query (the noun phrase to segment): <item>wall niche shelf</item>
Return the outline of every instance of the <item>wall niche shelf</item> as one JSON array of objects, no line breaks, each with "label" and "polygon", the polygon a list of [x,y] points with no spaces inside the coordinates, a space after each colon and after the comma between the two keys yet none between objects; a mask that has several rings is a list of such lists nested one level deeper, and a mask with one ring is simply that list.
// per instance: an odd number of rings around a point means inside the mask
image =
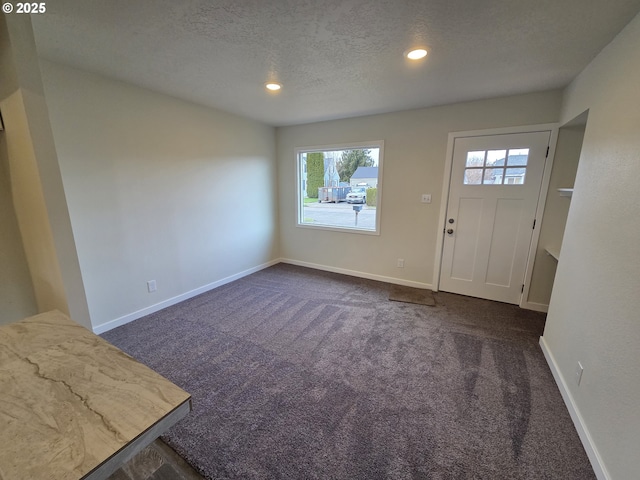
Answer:
[{"label": "wall niche shelf", "polygon": [[545,252],[550,256],[557,261],[559,260],[559,251],[556,250],[552,248],[547,247],[546,249],[545,247]]},{"label": "wall niche shelf", "polygon": [[559,195],[563,197],[571,197],[573,193],[574,188],[558,188],[557,190]]}]

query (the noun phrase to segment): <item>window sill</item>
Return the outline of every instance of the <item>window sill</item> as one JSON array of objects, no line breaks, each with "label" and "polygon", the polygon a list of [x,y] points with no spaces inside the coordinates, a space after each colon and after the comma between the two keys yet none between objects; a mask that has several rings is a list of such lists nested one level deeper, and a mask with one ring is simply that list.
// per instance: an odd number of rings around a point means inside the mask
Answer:
[{"label": "window sill", "polygon": [[325,225],[317,224],[319,225],[301,223],[297,223],[296,226],[302,228],[316,230],[328,231],[344,233],[357,234],[370,235],[377,236],[381,235],[379,231],[371,230],[360,229],[355,227],[339,227],[335,226]]}]

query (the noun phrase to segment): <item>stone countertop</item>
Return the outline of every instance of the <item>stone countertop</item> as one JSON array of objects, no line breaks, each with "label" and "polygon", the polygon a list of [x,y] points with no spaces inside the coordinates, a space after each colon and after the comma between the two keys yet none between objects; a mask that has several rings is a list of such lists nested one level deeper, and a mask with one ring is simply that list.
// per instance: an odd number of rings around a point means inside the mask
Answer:
[{"label": "stone countertop", "polygon": [[0,480],[15,480],[103,478],[119,465],[108,465],[114,458],[118,463],[134,454],[124,452],[148,433],[153,432],[145,445],[190,411],[190,395],[157,373],[71,320],[61,312],[53,311],[31,317],[0,328]]}]

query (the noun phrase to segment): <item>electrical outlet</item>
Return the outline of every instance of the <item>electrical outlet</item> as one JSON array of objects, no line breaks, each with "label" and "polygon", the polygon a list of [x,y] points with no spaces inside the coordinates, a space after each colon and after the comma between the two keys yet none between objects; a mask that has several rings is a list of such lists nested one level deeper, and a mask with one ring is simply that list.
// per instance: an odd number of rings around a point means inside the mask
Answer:
[{"label": "electrical outlet", "polygon": [[404,259],[399,258],[397,261],[397,267],[400,268],[404,268]]},{"label": "electrical outlet", "polygon": [[575,372],[575,379],[578,386],[580,385],[581,381],[581,379],[584,369],[580,361],[579,363],[578,361],[577,366]]},{"label": "electrical outlet", "polygon": [[151,280],[147,282],[148,291],[149,293],[154,292],[158,289],[157,288],[156,280]]},{"label": "electrical outlet", "polygon": [[422,194],[421,198],[421,202],[424,203],[431,203],[431,195],[429,194]]}]

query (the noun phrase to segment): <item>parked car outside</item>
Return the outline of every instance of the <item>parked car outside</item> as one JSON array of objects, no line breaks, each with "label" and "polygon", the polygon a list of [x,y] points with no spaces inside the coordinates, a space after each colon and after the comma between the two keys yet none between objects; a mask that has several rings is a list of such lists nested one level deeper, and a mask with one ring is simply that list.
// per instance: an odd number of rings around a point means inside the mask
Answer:
[{"label": "parked car outside", "polygon": [[347,203],[359,203],[366,204],[366,189],[363,187],[355,187],[347,194],[346,199]]}]

